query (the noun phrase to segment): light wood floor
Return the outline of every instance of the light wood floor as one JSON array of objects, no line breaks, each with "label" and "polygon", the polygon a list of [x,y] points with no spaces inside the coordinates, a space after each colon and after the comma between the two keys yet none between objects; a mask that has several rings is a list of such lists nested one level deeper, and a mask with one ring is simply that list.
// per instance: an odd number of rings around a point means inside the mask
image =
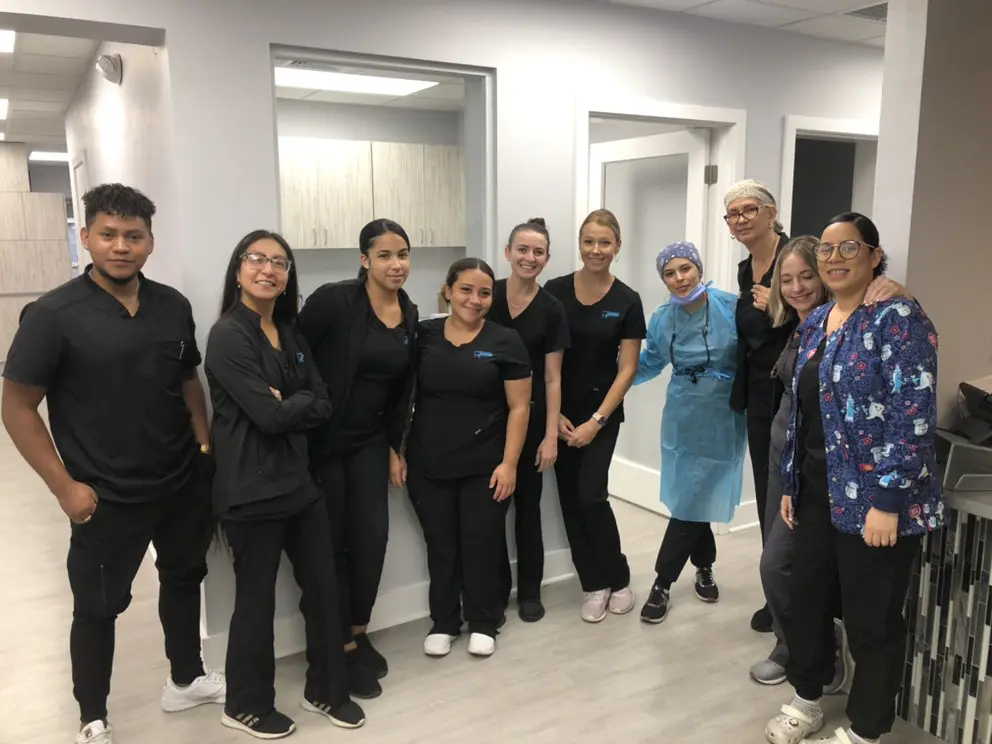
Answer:
[{"label": "light wood floor", "polygon": [[[762,599],[756,568],[759,547],[756,531],[718,538],[717,574],[722,601],[710,607],[694,599],[689,570],[673,590],[673,614],[662,626],[646,626],[633,614],[589,626],[578,618],[580,590],[573,580],[546,589],[547,618],[535,625],[524,625],[512,613],[492,659],[469,658],[464,637],[445,660],[427,659],[420,651],[427,620],[381,632],[373,639],[392,665],[383,697],[363,704],[369,721],[360,732],[342,731],[297,707],[302,688],[303,662],[299,656],[278,663],[277,705],[299,723],[293,742],[364,741],[379,744],[483,744],[591,742],[761,744],[765,722],[791,694],[787,687],[763,688],[748,680],[747,668],[769,650],[769,637],[752,633],[747,621]],[[6,603],[0,615],[0,743],[5,744],[69,744],[78,725],[78,711],[71,694],[67,633],[72,606],[64,567],[68,529],[55,502],[18,456],[5,433],[0,433],[0,595]],[[135,584],[133,604],[119,622],[113,689],[109,706],[118,744],[215,744],[251,741],[247,736],[221,728],[216,705],[170,716],[158,709],[158,696],[167,672],[156,608],[157,583],[153,567],[146,561]],[[631,561],[639,605],[653,577],[654,554],[667,523],[663,519],[623,504],[616,504],[626,551]],[[935,741],[901,725],[890,741],[911,744]],[[839,724],[844,698],[830,700],[831,724]]]}]

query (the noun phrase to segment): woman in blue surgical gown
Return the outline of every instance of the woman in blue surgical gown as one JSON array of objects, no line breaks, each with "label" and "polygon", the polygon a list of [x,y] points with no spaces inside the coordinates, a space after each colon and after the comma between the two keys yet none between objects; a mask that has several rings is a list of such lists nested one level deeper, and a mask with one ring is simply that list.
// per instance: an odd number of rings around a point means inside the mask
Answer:
[{"label": "woman in blue surgical gown", "polygon": [[737,334],[735,320],[736,296],[702,282],[703,265],[697,249],[691,243],[677,242],[661,250],[655,265],[670,293],[670,300],[656,309],[650,319],[646,344],[641,351],[635,385],[654,379],[671,363],[672,375],[667,391],[661,426],[661,500],[672,515],[656,560],[657,577],[640,615],[645,622],[659,623],[666,618],[670,605],[670,589],[689,559],[696,569],[695,592],[700,601],[716,602],[720,595],[713,574],[717,546],[709,523],[729,523],[741,498],[746,437],[745,416],[730,409],[729,400],[736,368]]}]

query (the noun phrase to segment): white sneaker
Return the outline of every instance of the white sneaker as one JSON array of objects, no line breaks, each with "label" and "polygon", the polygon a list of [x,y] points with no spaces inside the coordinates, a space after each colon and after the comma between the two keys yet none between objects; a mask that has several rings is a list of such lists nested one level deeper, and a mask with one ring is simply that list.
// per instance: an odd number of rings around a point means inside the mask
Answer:
[{"label": "white sneaker", "polygon": [[98,720],[88,724],[79,731],[75,739],[75,744],[113,744],[113,729],[111,725]]},{"label": "white sneaker", "polygon": [[423,650],[426,655],[434,657],[441,657],[445,656],[450,652],[452,644],[456,636],[442,633],[432,633],[427,636],[424,642]]},{"label": "white sneaker", "polygon": [[612,614],[621,615],[629,613],[634,607],[635,601],[633,593],[629,586],[617,591],[612,592],[609,598],[608,609]]},{"label": "white sneaker", "polygon": [[474,656],[487,657],[491,656],[494,652],[496,648],[495,638],[486,634],[478,633],[471,633],[468,646],[468,652]]},{"label": "white sneaker", "polygon": [[226,678],[221,672],[210,672],[197,678],[188,686],[184,688],[177,687],[170,677],[166,682],[161,695],[161,706],[164,712],[178,712],[190,709],[205,704],[224,704],[226,700]]},{"label": "white sneaker", "polygon": [[766,740],[772,744],[801,744],[806,738],[819,731],[823,727],[824,717],[819,707],[815,713],[809,713],[790,704],[782,706],[781,713],[769,721],[766,727]]},{"label": "white sneaker", "polygon": [[606,589],[590,592],[586,592],[584,596],[584,601],[581,610],[581,616],[584,621],[591,623],[598,623],[605,619],[607,615],[607,609],[611,590]]}]

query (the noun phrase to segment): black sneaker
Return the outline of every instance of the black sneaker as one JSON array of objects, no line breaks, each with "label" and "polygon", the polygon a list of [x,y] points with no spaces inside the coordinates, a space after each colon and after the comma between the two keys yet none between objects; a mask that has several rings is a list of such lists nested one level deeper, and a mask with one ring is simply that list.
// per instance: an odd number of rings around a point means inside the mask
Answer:
[{"label": "black sneaker", "polygon": [[256,738],[269,740],[287,737],[295,731],[295,723],[287,716],[274,709],[267,714],[263,715],[248,713],[231,714],[225,711],[221,720],[223,726],[244,732]]},{"label": "black sneaker", "polygon": [[642,608],[640,615],[641,620],[648,623],[655,624],[663,622],[666,618],[669,610],[670,600],[670,593],[669,589],[664,588],[655,583],[650,591],[649,596]]},{"label": "black sneaker", "polygon": [[382,690],[375,670],[365,664],[364,660],[357,649],[346,653],[346,668],[350,694],[355,697],[362,699],[372,699],[382,695]]},{"label": "black sneaker", "polygon": [[703,601],[709,603],[716,603],[719,599],[719,590],[714,579],[712,567],[696,568],[695,591],[698,598]]},{"label": "black sneaker", "polygon": [[545,609],[540,599],[528,599],[519,601],[518,614],[521,620],[525,622],[531,623],[539,621],[545,616]]},{"label": "black sneaker", "polygon": [[304,710],[321,715],[329,719],[332,724],[342,728],[354,729],[363,726],[365,722],[364,713],[359,705],[349,699],[341,705],[333,707],[328,704],[315,701],[311,701],[304,698],[301,702],[301,706]]},{"label": "black sneaker", "polygon": [[497,623],[496,628],[498,630],[502,628],[506,624],[507,618],[504,612]]},{"label": "black sneaker", "polygon": [[354,640],[358,648],[358,651],[364,664],[372,669],[376,674],[378,679],[381,679],[388,674],[388,664],[384,656],[373,647],[367,633],[362,633],[354,636]]},{"label": "black sneaker", "polygon": [[750,624],[751,629],[760,633],[771,633],[773,629],[772,617],[769,609],[766,605],[754,613],[751,619]]}]

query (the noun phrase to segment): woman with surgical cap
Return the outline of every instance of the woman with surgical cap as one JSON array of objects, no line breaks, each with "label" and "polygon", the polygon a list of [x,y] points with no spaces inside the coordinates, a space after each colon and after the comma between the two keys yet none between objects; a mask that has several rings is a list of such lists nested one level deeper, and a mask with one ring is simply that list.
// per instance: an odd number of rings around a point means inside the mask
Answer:
[{"label": "woman with surgical cap", "polygon": [[655,563],[657,576],[640,616],[643,622],[660,623],[668,616],[671,588],[689,559],[696,569],[695,593],[702,602],[716,602],[720,597],[713,573],[717,545],[709,523],[729,523],[741,498],[746,435],[744,415],[729,408],[728,401],[737,368],[736,296],[702,283],[703,265],[698,251],[692,243],[678,242],[665,247],[657,256],[656,267],[670,294],[670,300],[656,309],[649,322],[646,346],[641,350],[635,385],[654,379],[670,364],[673,370],[667,390],[661,429],[661,500],[672,515]]}]

